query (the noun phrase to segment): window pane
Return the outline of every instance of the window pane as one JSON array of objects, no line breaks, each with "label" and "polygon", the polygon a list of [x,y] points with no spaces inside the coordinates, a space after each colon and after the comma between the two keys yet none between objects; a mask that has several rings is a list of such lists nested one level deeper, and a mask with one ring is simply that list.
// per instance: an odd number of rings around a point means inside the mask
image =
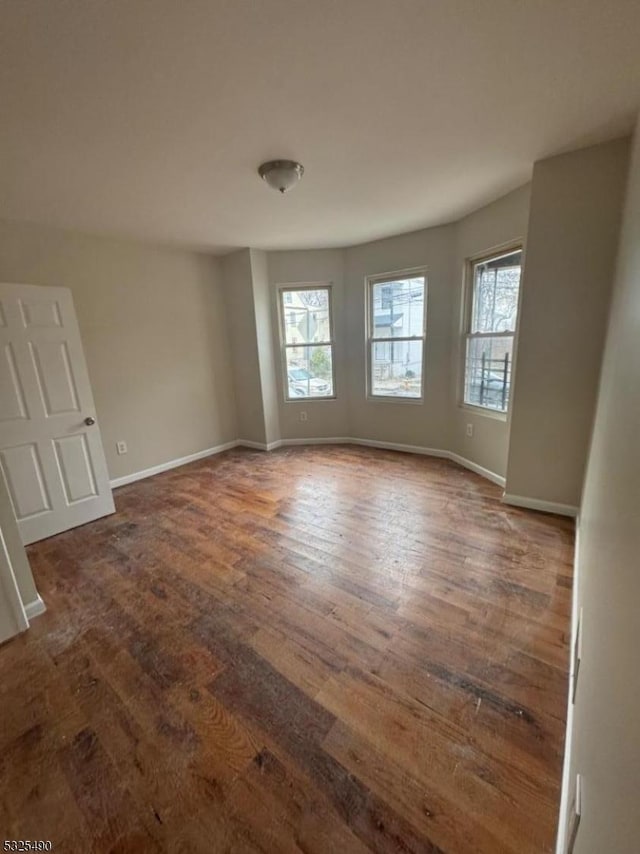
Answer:
[{"label": "window pane", "polygon": [[391,348],[391,342],[381,342],[373,344],[374,362],[385,362],[390,360]]},{"label": "window pane", "polygon": [[326,288],[310,290],[288,290],[282,292],[283,300],[282,308],[284,321],[285,344],[309,344],[323,342],[329,342],[331,339],[329,313],[329,292]]},{"label": "window pane", "polygon": [[473,304],[471,332],[514,332],[516,327],[521,267],[521,250],[473,265]]},{"label": "window pane", "polygon": [[509,400],[511,379],[513,336],[505,337],[467,338],[465,385],[465,403],[506,412]]},{"label": "window pane", "polygon": [[331,346],[305,346],[287,347],[285,351],[287,374],[287,387],[286,394],[289,399],[294,399],[332,397],[334,393],[333,386],[332,357]]},{"label": "window pane", "polygon": [[371,393],[375,396],[386,396],[412,398],[420,398],[422,394],[422,363],[423,341],[393,341],[381,343],[372,342],[371,383]]},{"label": "window pane", "polygon": [[420,336],[424,335],[424,306],[425,280],[423,276],[380,283],[374,283],[371,290],[372,304],[372,338],[379,338]]}]

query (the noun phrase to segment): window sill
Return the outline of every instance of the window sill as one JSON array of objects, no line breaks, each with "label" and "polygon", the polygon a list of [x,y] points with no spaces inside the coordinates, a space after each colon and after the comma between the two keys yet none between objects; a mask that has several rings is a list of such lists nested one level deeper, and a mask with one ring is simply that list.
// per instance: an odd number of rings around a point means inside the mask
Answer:
[{"label": "window sill", "polygon": [[367,395],[366,402],[381,403],[395,403],[415,405],[421,405],[425,402],[424,397],[419,398],[394,396],[371,395]]},{"label": "window sill", "polygon": [[321,402],[326,402],[333,401],[337,400],[337,395],[329,396],[308,396],[292,398],[285,398],[284,401],[287,404],[301,404]]},{"label": "window sill", "polygon": [[505,413],[500,411],[465,403],[460,403],[459,408],[464,411],[477,415],[486,417],[490,419],[499,421],[506,422],[508,417],[508,409]]}]

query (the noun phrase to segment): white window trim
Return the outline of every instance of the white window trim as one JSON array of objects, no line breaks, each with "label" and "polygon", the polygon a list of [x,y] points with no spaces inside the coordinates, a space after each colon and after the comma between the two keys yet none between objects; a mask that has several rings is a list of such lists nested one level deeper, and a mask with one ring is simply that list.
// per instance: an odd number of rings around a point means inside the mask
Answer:
[{"label": "white window trim", "polygon": [[[426,368],[426,351],[428,284],[426,267],[417,267],[397,271],[367,276],[365,280],[366,338],[365,346],[366,382],[366,400],[372,402],[417,405],[423,405],[425,398]],[[373,303],[372,294],[374,285],[417,277],[424,277],[423,324],[423,334],[419,336],[386,337],[380,338],[373,336]],[[421,393],[420,397],[405,397],[401,396],[373,394],[372,387],[372,376],[373,362],[371,354],[373,344],[405,341],[422,341],[422,362]]]},{"label": "white window trim", "polygon": [[[524,241],[520,239],[467,258],[464,265],[463,288],[463,298],[461,318],[461,334],[458,402],[459,408],[474,414],[505,422],[510,416],[515,374],[515,361],[522,295],[522,274],[524,267]],[[493,260],[517,252],[521,251],[521,274],[516,322],[516,327],[513,332],[495,333],[470,333],[473,310],[474,282],[473,271],[475,266],[484,261]],[[467,340],[480,337],[511,337],[513,341],[513,355],[511,369],[511,386],[507,410],[499,410],[466,402],[464,398],[465,390]]]},{"label": "white window trim", "polygon": [[[308,402],[322,402],[336,400],[337,396],[335,354],[335,341],[333,311],[333,282],[324,282],[308,283],[289,283],[278,285],[277,292],[278,323],[281,360],[281,375],[283,386],[284,403],[304,404]],[[302,343],[290,344],[286,343],[285,319],[286,311],[291,309],[289,304],[285,304],[284,293],[306,291],[324,290],[328,291],[329,325],[330,340],[306,344]],[[330,346],[331,350],[332,380],[333,395],[295,397],[289,397],[288,391],[289,387],[286,357],[286,349],[305,347],[306,346]]]}]

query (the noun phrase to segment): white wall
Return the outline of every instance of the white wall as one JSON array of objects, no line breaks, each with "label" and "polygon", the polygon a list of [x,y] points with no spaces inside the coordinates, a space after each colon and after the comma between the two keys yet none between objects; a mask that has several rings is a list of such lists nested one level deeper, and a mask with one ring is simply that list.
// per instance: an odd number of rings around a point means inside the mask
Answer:
[{"label": "white wall", "polygon": [[537,162],[534,168],[524,273],[506,488],[506,493],[570,506],[579,504],[589,439],[592,426],[628,164],[628,139],[622,139]]},{"label": "white wall", "polygon": [[[116,478],[236,439],[235,409],[219,262],[205,255],[121,240],[94,237],[57,229],[0,221],[0,280],[33,284],[66,286],[72,291],[111,478]],[[129,453],[118,457],[115,446],[118,440],[126,440]]]},{"label": "white wall", "polygon": [[617,272],[581,512],[578,556],[578,606],[583,608],[582,656],[573,721],[573,741],[569,748],[569,789],[562,794],[565,808],[577,773],[583,776],[583,805],[575,854],[635,854],[640,848],[640,672],[638,666],[640,583],[640,449],[637,441],[640,434],[640,121],[636,132],[617,267]]}]

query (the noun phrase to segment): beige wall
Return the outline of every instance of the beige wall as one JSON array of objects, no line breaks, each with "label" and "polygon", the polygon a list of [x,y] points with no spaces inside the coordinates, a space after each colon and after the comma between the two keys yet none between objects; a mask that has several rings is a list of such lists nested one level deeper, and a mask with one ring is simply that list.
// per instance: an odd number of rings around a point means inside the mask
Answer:
[{"label": "beige wall", "polygon": [[[510,427],[504,421],[459,407],[462,275],[465,258],[524,237],[531,198],[508,473],[508,493],[568,504],[577,504],[592,414],[626,162],[626,141],[617,141],[535,164],[533,188],[523,187],[454,224],[410,233],[342,250],[319,250],[267,253],[246,248],[218,260],[201,254],[0,221],[0,277],[6,280],[69,286],[74,295],[111,476],[118,477],[239,438],[263,444],[283,438],[354,437],[452,451],[499,475],[504,475]],[[365,325],[365,276],[426,266],[428,287],[425,399],[420,403],[370,401],[366,397]],[[336,400],[284,402],[275,293],[278,285],[313,282],[332,282],[335,334]],[[114,443],[127,440],[130,453],[117,457]],[[466,423],[474,424],[474,437],[466,438]]]},{"label": "beige wall", "polygon": [[[268,267],[271,289],[273,336],[274,345],[277,355],[275,362],[277,381],[277,395],[282,438],[318,438],[350,436],[348,420],[348,406],[350,387],[347,376],[346,336],[344,282],[344,252],[340,250],[307,250],[309,251],[268,252]],[[278,285],[309,284],[310,283],[331,284],[335,342],[334,353],[336,381],[336,399],[323,401],[285,401],[282,377],[283,370],[280,355],[280,336],[278,327],[277,296]],[[300,412],[307,412],[307,421],[300,422]]]},{"label": "beige wall", "polygon": [[237,437],[262,444],[266,444],[266,432],[262,392],[253,288],[253,278],[250,249],[243,249],[224,256],[221,262],[226,311],[224,317],[228,328],[237,418]]},{"label": "beige wall", "polygon": [[[464,347],[462,343],[464,278],[467,260],[508,244],[519,242],[524,245],[527,229],[531,188],[529,183],[460,220],[456,227],[456,245],[452,284],[453,347],[452,352],[453,363],[451,392],[452,402],[449,448],[459,455],[503,477],[506,473],[509,433],[508,417],[497,414],[486,414],[477,408],[461,406],[464,363]],[[471,438],[466,435],[466,424],[472,424],[473,434]]]},{"label": "beige wall", "polygon": [[265,440],[268,445],[280,439],[280,422],[277,374],[279,363],[279,354],[272,330],[272,296],[269,278],[266,252],[251,249],[250,254],[258,357],[264,421]]},{"label": "beige wall", "polygon": [[[4,221],[0,223],[0,280],[33,284],[66,286],[72,290],[111,478],[116,478],[235,439],[236,435],[234,403],[218,262],[204,255]],[[126,440],[129,453],[118,457],[115,446],[118,440]]]},{"label": "beige wall", "polygon": [[636,854],[640,841],[640,680],[638,666],[638,606],[640,602],[640,452],[637,439],[640,435],[640,122],[637,128],[617,270],[617,274],[580,520],[577,602],[583,609],[582,655],[574,714],[568,793],[572,791],[576,773],[583,776],[583,804],[575,854]]},{"label": "beige wall", "polygon": [[[440,228],[424,230],[342,250],[316,250],[269,253],[268,260],[274,313],[273,318],[276,346],[280,346],[276,311],[277,287],[286,284],[331,283],[334,315],[336,400],[284,402],[281,364],[277,370],[282,438],[300,438],[353,437],[439,448],[446,447],[449,406],[451,292],[449,287],[454,231],[452,225]],[[366,399],[365,328],[365,276],[411,268],[426,266],[428,281],[428,316],[427,367],[425,400],[422,404],[374,402]],[[307,421],[300,422],[300,411],[307,412]]]},{"label": "beige wall", "polygon": [[[280,361],[275,359],[282,438],[353,437],[453,451],[502,476],[505,472],[508,441],[507,422],[458,407],[458,383],[462,273],[466,257],[525,236],[530,188],[526,186],[463,219],[456,225],[423,230],[341,250],[317,250],[267,253],[271,286],[275,349],[280,350],[276,307],[277,285],[329,281],[333,286],[337,400],[284,402]],[[365,276],[421,266],[427,267],[428,292],[425,397],[423,404],[370,401],[366,399],[365,324]],[[465,438],[465,425],[474,422],[474,439]],[[299,422],[300,411],[307,412],[307,422]]]},{"label": "beige wall", "polygon": [[628,140],[619,140],[541,161],[534,168],[525,263],[507,475],[506,493],[566,505],[579,505],[598,382],[628,162]]},{"label": "beige wall", "polygon": [[226,306],[226,319],[230,335],[236,403],[238,438],[263,446],[280,440],[280,417],[278,399],[277,372],[278,354],[273,334],[272,319],[272,295],[270,286],[266,252],[252,249],[241,249],[222,258],[222,267]]},{"label": "beige wall", "polygon": [[[349,387],[349,423],[352,436],[439,449],[446,448],[449,438],[452,306],[451,268],[455,243],[455,226],[445,226],[418,231],[346,249],[345,284],[346,295],[345,308],[347,363],[346,377]],[[424,400],[420,403],[371,401],[366,398],[365,310],[366,276],[426,266],[428,295],[427,311],[426,372],[424,379]]]}]

